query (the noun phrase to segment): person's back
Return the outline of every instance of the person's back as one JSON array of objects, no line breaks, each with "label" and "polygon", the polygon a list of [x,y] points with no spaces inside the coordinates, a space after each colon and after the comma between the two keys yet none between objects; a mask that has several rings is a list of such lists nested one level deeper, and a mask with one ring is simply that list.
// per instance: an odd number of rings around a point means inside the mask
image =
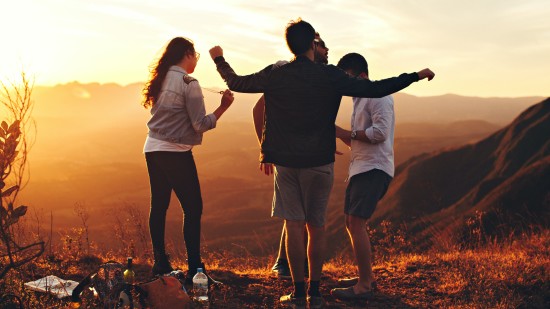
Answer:
[{"label": "person's back", "polygon": [[393,178],[394,174],[394,131],[395,125],[394,102],[393,97],[391,95],[381,98],[353,98],[353,112],[351,121],[352,125],[352,131],[367,128],[366,134],[371,142],[367,143],[356,139],[351,140],[351,152],[349,174],[349,178],[366,170],[378,169],[383,171]]},{"label": "person's back", "polygon": [[268,78],[268,86],[265,92],[266,101],[271,103],[266,105],[266,126],[262,146],[263,160],[290,167],[310,167],[323,165],[334,161],[335,137],[334,121],[340,104],[339,95],[333,90],[329,79],[323,69],[323,65],[319,65],[304,57],[299,57],[295,60],[273,71]]},{"label": "person's back", "polygon": [[[266,126],[263,137],[261,161],[289,167],[305,168],[324,165],[333,162],[336,148],[334,122],[342,96],[368,97],[379,98],[400,90],[422,78],[431,78],[434,74],[426,68],[418,73],[404,73],[397,77],[376,81],[354,78],[332,65],[317,64],[313,62],[313,50],[309,49],[307,54],[297,56],[296,60],[277,69],[271,65],[256,73],[245,76],[238,76],[223,57],[223,51],[219,46],[210,50],[219,72],[231,90],[246,93],[264,93],[266,105]],[[292,127],[288,127],[290,122]]]}]

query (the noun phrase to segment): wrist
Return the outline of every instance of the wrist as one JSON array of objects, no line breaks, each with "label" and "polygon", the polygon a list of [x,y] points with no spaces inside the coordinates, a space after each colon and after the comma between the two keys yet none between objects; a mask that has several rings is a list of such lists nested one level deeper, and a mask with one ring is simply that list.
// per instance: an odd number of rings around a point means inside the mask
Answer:
[{"label": "wrist", "polygon": [[221,55],[214,58],[214,60],[215,64],[219,64],[220,62],[224,62],[225,60],[223,56],[224,55]]}]

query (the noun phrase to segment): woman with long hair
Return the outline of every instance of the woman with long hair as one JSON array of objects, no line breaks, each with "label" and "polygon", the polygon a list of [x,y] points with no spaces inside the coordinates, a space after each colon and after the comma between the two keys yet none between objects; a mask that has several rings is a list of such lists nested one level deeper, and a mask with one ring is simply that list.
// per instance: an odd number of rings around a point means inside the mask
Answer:
[{"label": "woman with long hair", "polygon": [[193,42],[186,38],[176,37],[169,42],[161,57],[151,71],[151,78],[144,88],[144,97],[143,106],[151,109],[151,117],[147,124],[149,131],[145,143],[144,150],[150,182],[151,194],[151,203],[149,221],[149,226],[154,256],[153,275],[168,273],[173,270],[165,250],[165,223],[172,190],[175,192],[184,212],[184,223],[183,232],[188,258],[188,271],[186,279],[190,283],[198,268],[204,268],[200,253],[201,216],[203,207],[200,186],[192,151],[193,146],[201,144],[203,133],[216,127],[216,122],[234,101],[233,94],[228,90],[223,92],[220,106],[211,114],[206,114],[203,95],[198,81],[189,75],[193,73],[200,56],[195,50]]}]

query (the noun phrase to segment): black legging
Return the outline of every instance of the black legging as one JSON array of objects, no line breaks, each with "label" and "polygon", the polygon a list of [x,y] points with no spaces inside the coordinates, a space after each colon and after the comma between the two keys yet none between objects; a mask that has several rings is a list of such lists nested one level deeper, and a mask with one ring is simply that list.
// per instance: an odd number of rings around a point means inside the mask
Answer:
[{"label": "black legging", "polygon": [[149,227],[154,252],[165,252],[165,229],[166,213],[169,205],[172,189],[175,192],[184,212],[184,221],[183,232],[188,258],[189,269],[196,269],[201,262],[200,253],[200,238],[202,209],[203,207],[200,186],[195,163],[191,151],[181,152],[149,152],[145,154],[151,189],[151,204],[149,220]]}]

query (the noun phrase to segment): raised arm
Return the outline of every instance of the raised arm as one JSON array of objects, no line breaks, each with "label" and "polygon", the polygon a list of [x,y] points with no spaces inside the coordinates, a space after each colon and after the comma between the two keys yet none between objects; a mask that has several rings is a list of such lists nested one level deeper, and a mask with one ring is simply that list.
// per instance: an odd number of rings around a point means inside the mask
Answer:
[{"label": "raised arm", "polygon": [[267,77],[271,69],[271,65],[267,67],[263,70],[253,74],[242,76],[237,75],[223,56],[223,50],[220,46],[216,46],[210,49],[210,54],[216,65],[218,71],[228,86],[230,90],[246,93],[264,93],[267,83]]},{"label": "raised arm", "polygon": [[397,77],[394,77],[377,81],[371,81],[367,79],[352,77],[345,73],[345,72],[334,66],[326,66],[326,69],[335,87],[340,94],[344,96],[379,98],[386,96],[399,91],[407,87],[412,83],[426,78],[430,81],[435,75],[431,70],[427,69],[422,70],[417,73],[404,73]]}]

